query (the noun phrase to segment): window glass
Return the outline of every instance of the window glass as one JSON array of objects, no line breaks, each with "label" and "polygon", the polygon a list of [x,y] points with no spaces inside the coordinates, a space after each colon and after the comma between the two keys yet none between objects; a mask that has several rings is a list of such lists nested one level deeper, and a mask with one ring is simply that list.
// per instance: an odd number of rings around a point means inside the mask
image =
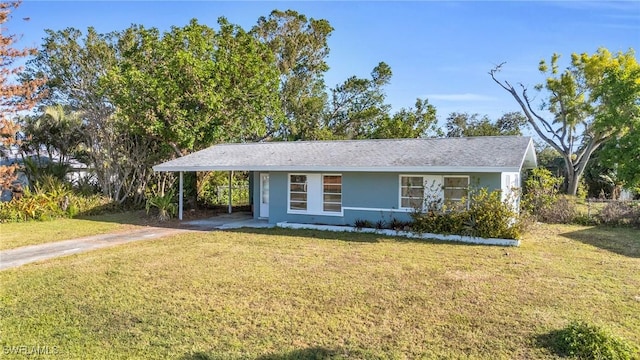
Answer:
[{"label": "window glass", "polygon": [[401,208],[413,208],[420,209],[423,207],[424,197],[424,184],[422,176],[401,176]]},{"label": "window glass", "polygon": [[292,210],[307,210],[307,179],[306,175],[290,175],[290,201],[289,208]]},{"label": "window glass", "polygon": [[445,204],[451,205],[455,205],[456,203],[460,203],[464,200],[468,200],[469,177],[444,177],[444,198]]},{"label": "window glass", "polygon": [[468,185],[468,178],[464,177],[445,177],[444,180],[444,186],[447,187],[465,187],[465,189]]},{"label": "window glass", "polygon": [[342,178],[341,175],[324,175],[323,178],[323,211],[328,212],[342,212],[342,187],[341,182]]}]

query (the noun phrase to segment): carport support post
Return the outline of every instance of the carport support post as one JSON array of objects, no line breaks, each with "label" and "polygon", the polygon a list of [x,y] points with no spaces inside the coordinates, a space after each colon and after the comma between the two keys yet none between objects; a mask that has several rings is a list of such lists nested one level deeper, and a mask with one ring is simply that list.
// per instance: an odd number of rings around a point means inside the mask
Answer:
[{"label": "carport support post", "polygon": [[232,183],[233,171],[229,171],[229,187],[228,206],[228,213],[231,214],[232,212]]},{"label": "carport support post", "polygon": [[183,171],[179,172],[179,216],[178,214],[179,220],[183,219]]}]

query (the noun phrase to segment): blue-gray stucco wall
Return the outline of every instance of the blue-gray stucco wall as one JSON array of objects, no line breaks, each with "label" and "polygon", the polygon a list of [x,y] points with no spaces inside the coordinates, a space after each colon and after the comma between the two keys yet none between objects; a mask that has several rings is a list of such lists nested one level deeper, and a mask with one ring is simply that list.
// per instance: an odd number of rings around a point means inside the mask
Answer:
[{"label": "blue-gray stucco wall", "polygon": [[[270,172],[269,223],[287,222],[338,225],[353,225],[356,220],[367,220],[374,223],[380,220],[388,222],[395,218],[402,221],[410,221],[410,213],[399,209],[399,173],[371,173],[349,172],[342,173],[342,200],[343,212],[342,216],[287,214],[288,182],[288,172]],[[470,175],[470,181],[471,187],[486,187],[491,191],[500,189],[501,183],[501,173],[476,173]],[[260,173],[256,172],[253,175],[254,217],[259,217]],[[367,208],[376,210],[348,209],[350,208]]]}]

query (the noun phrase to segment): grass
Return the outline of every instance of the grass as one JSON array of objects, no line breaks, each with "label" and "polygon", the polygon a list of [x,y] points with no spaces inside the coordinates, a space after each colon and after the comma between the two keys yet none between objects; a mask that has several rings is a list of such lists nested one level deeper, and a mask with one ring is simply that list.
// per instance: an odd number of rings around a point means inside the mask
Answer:
[{"label": "grass", "polygon": [[[134,243],[29,265],[0,273],[0,346],[7,350],[17,346],[45,346],[65,358],[143,359],[152,358],[193,359],[397,359],[436,358],[505,359],[521,358],[540,359],[560,357],[535,340],[578,319],[604,327],[638,347],[640,340],[640,230],[608,229],[560,225],[543,225],[524,238],[520,248],[510,248],[401,240],[368,234],[348,234],[278,229],[188,233],[164,239]],[[614,241],[625,246],[603,246]],[[604,234],[611,234],[606,240],[598,240]]]},{"label": "grass", "polygon": [[142,225],[143,221],[141,217],[137,215],[133,216],[131,212],[126,212],[75,219],[60,219],[53,221],[34,221],[19,223],[0,223],[0,232],[2,235],[0,239],[0,250],[10,249],[23,246],[40,244],[50,242],[106,233],[130,229],[138,225]]}]

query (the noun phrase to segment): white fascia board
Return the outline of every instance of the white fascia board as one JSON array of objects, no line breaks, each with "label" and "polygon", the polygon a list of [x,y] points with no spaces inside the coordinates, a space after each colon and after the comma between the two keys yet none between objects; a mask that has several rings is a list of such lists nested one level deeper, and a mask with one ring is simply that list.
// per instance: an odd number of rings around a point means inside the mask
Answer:
[{"label": "white fascia board", "polygon": [[524,154],[523,155],[521,162],[520,169],[524,168],[525,163],[528,157],[529,158],[530,158],[535,165],[534,167],[537,166],[537,158],[535,149],[533,141],[533,139],[530,139],[526,150]]},{"label": "white fascia board", "polygon": [[520,172],[520,167],[458,167],[452,166],[420,167],[416,166],[370,167],[325,166],[256,166],[252,165],[242,166],[187,166],[172,165],[168,166],[159,165],[152,167],[155,172],[171,172],[208,171],[250,171],[273,172],[334,172],[338,173],[347,172],[375,172],[428,173],[483,173],[506,172]]}]

